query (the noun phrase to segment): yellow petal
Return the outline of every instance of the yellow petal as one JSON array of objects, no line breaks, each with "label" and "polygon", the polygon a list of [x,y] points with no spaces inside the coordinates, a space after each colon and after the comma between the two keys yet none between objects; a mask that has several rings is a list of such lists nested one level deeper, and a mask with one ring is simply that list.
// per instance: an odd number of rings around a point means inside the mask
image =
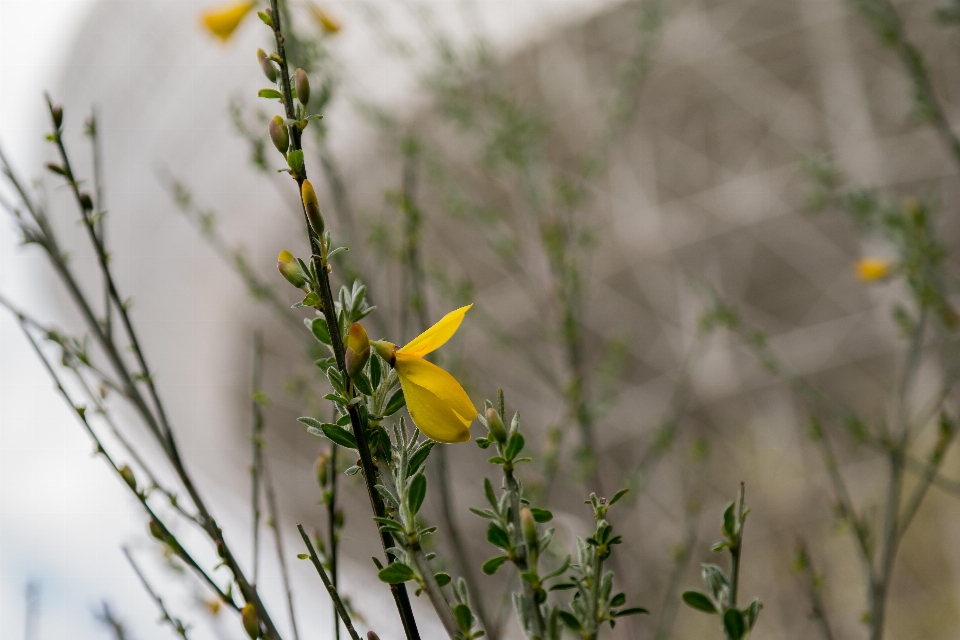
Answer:
[{"label": "yellow petal", "polygon": [[859,260],[855,266],[855,273],[860,280],[867,282],[881,280],[887,277],[890,273],[892,269],[892,262],[886,259],[871,257],[867,257]]},{"label": "yellow petal", "polygon": [[[436,365],[416,356],[398,352],[396,356],[395,369],[402,383],[409,382],[430,392],[454,412],[467,427],[478,414],[476,408],[458,381],[449,373]],[[408,398],[407,407],[410,403]]]},{"label": "yellow petal", "polygon": [[224,41],[228,40],[249,12],[256,5],[254,0],[243,2],[233,3],[203,12],[201,18],[203,25],[215,36]]},{"label": "yellow petal", "polygon": [[441,346],[453,336],[459,327],[465,314],[472,306],[472,304],[460,308],[447,314],[443,318],[406,345],[397,351],[397,355],[404,353],[408,355],[421,357],[433,351]]},{"label": "yellow petal", "polygon": [[446,404],[430,391],[402,377],[400,379],[408,410],[417,428],[428,437],[438,442],[445,443],[454,443],[465,442],[470,439],[469,424],[464,424],[463,420]]},{"label": "yellow petal", "polygon": [[319,6],[313,3],[309,3],[308,7],[311,13],[318,24],[325,33],[331,35],[338,33],[342,29],[341,23]]}]

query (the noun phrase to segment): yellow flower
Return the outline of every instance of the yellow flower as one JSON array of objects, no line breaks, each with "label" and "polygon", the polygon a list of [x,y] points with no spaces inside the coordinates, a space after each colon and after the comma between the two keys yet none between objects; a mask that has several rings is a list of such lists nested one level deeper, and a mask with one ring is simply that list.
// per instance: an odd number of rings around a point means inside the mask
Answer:
[{"label": "yellow flower", "polygon": [[227,41],[238,27],[249,12],[256,5],[254,0],[238,2],[205,11],[201,15],[201,20],[203,24],[211,33],[222,41]]},{"label": "yellow flower", "polygon": [[890,275],[893,265],[892,261],[881,258],[871,257],[868,257],[859,259],[855,266],[855,272],[857,277],[864,282],[870,282],[884,279]]},{"label": "yellow flower", "polygon": [[308,6],[311,13],[325,34],[332,35],[338,33],[342,27],[341,23],[320,7],[313,3],[309,3]]},{"label": "yellow flower", "polygon": [[433,440],[443,443],[467,442],[470,438],[469,426],[478,412],[463,388],[451,374],[422,358],[441,346],[452,337],[460,325],[471,304],[449,313],[438,322],[402,348],[385,341],[371,342],[379,354],[393,366],[398,375],[410,415],[419,430]]}]

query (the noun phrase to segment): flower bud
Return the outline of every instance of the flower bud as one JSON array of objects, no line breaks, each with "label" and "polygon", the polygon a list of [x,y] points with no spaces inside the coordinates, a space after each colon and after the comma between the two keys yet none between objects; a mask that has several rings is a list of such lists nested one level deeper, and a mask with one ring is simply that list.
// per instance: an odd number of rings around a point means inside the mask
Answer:
[{"label": "flower bud", "polygon": [[129,487],[135,491],[137,490],[137,484],[133,470],[127,465],[123,465],[119,470],[120,475]]},{"label": "flower bud", "polygon": [[539,543],[539,538],[536,523],[532,513],[528,507],[522,507],[520,511],[520,520],[522,533],[526,544],[529,550],[536,551]]},{"label": "flower bud", "polygon": [[865,282],[871,282],[885,279],[891,274],[893,265],[892,261],[881,258],[871,257],[867,257],[859,260],[855,266],[855,272],[858,278]]},{"label": "flower bud", "polygon": [[323,450],[315,461],[314,468],[315,474],[318,484],[322,488],[326,488],[329,481],[329,472],[330,454],[328,450]]},{"label": "flower bud", "polygon": [[360,374],[370,356],[370,342],[367,333],[360,323],[352,323],[347,340],[345,357],[347,372],[351,378],[355,377]]},{"label": "flower bud", "polygon": [[156,520],[151,518],[149,525],[149,531],[152,536],[156,539],[162,542],[166,542],[166,533],[162,525]]},{"label": "flower bud", "polygon": [[379,636],[373,631],[368,631],[367,634],[367,640],[380,640]]},{"label": "flower bud", "polygon": [[51,115],[56,129],[58,130],[61,128],[63,120],[63,109],[61,105],[55,105],[51,107]]},{"label": "flower bud", "polygon": [[489,431],[489,435],[500,444],[505,444],[508,436],[506,429],[496,409],[491,407],[486,409],[486,420]]},{"label": "flower bud", "polygon": [[303,288],[306,282],[299,265],[294,259],[293,255],[288,250],[282,250],[278,257],[278,269],[285,279],[297,288]]},{"label": "flower bud", "polygon": [[324,230],[324,223],[320,209],[318,199],[312,184],[308,180],[304,180],[301,189],[301,193],[303,202],[309,222],[311,226],[318,236],[322,237]]},{"label": "flower bud", "polygon": [[289,146],[289,132],[287,127],[284,123],[283,117],[275,116],[268,122],[268,132],[271,140],[280,153],[286,154]]},{"label": "flower bud", "polygon": [[325,34],[330,35],[338,33],[342,27],[339,21],[320,7],[311,2],[308,7],[315,20]]},{"label": "flower bud", "polygon": [[382,340],[372,341],[369,343],[376,351],[380,357],[384,359],[390,366],[394,366],[396,359],[396,355],[397,348],[395,344]]},{"label": "flower bud", "polygon": [[308,104],[310,95],[310,86],[308,76],[302,69],[298,68],[295,73],[295,86],[297,93],[297,98],[301,104],[306,105]]},{"label": "flower bud", "polygon": [[81,192],[79,196],[79,201],[82,208],[86,211],[92,211],[94,207],[92,199],[90,195],[85,192]]},{"label": "flower bud", "polygon": [[248,603],[241,608],[241,618],[243,626],[251,640],[257,640],[260,636],[260,624],[254,607],[252,603]]},{"label": "flower bud", "polygon": [[277,70],[273,63],[263,49],[258,49],[257,53],[258,61],[264,74],[269,81],[275,83],[277,76]]}]

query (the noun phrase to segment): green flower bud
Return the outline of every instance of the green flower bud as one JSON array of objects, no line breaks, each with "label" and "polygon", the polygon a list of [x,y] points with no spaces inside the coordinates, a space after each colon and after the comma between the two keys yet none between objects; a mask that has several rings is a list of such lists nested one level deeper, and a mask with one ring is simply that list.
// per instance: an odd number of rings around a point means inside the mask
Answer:
[{"label": "green flower bud", "polygon": [[321,488],[326,488],[329,481],[329,472],[330,454],[328,450],[323,450],[315,461],[314,468],[315,473],[318,484]]},{"label": "green flower bud", "polygon": [[268,124],[268,133],[271,140],[280,153],[286,154],[289,147],[289,131],[283,120],[280,116],[274,116]]},{"label": "green flower bud", "polygon": [[350,329],[346,345],[346,351],[345,355],[346,365],[348,375],[352,378],[360,374],[370,356],[370,342],[367,333],[360,323],[353,323]]},{"label": "green flower bud", "polygon": [[270,82],[275,83],[277,78],[277,70],[273,63],[263,49],[258,49],[257,53],[258,61],[265,76]]},{"label": "green flower bud", "polygon": [[52,105],[51,108],[51,115],[56,129],[58,130],[61,128],[63,120],[63,110],[62,106],[58,105]]},{"label": "green flower bud", "polygon": [[79,196],[79,200],[82,207],[86,211],[92,211],[94,207],[92,199],[90,195],[85,192],[81,192]]},{"label": "green flower bud", "polygon": [[297,93],[297,97],[301,104],[306,105],[308,104],[310,95],[310,89],[309,80],[306,73],[302,69],[298,68],[295,73],[295,86]]},{"label": "green flower bud", "polygon": [[149,523],[149,531],[152,536],[156,539],[162,542],[166,542],[167,536],[165,530],[161,524],[155,519],[151,519]]},{"label": "green flower bud", "polygon": [[382,340],[372,341],[369,343],[376,351],[380,357],[384,359],[390,366],[395,366],[397,346],[395,344]]},{"label": "green flower bud", "polygon": [[486,420],[489,431],[489,435],[500,444],[505,444],[508,437],[507,431],[496,409],[491,407],[486,409]]},{"label": "green flower bud", "polygon": [[241,619],[244,628],[251,640],[257,640],[260,636],[260,624],[253,604],[248,603],[241,608]]},{"label": "green flower bud", "polygon": [[324,223],[320,209],[318,199],[312,184],[308,180],[304,180],[302,184],[301,191],[302,199],[310,225],[318,236],[322,237],[324,230]]},{"label": "green flower bud", "polygon": [[135,491],[137,490],[137,484],[135,476],[133,471],[128,465],[123,465],[119,470],[120,475],[129,487]]},{"label": "green flower bud", "polygon": [[536,523],[531,511],[528,507],[522,507],[520,511],[520,521],[522,533],[528,549],[533,553],[537,550],[539,539]]},{"label": "green flower bud", "polygon": [[293,255],[288,250],[282,250],[278,257],[278,269],[285,279],[297,288],[304,288],[306,281],[299,265],[294,259]]}]

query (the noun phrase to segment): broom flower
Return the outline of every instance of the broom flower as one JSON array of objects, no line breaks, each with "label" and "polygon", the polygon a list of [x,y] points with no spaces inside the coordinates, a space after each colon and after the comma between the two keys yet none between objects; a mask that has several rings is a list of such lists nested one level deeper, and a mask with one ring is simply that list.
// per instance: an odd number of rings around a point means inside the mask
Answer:
[{"label": "broom flower", "polygon": [[208,31],[223,42],[227,42],[246,16],[255,5],[254,1],[242,1],[204,11],[201,15],[201,21]]},{"label": "broom flower", "polygon": [[419,430],[429,438],[442,443],[467,442],[470,438],[469,426],[478,413],[474,405],[458,381],[448,372],[424,359],[424,357],[444,344],[455,334],[471,304],[449,313],[439,321],[400,349],[395,344],[384,341],[371,341],[371,345],[397,372],[411,418]]}]

